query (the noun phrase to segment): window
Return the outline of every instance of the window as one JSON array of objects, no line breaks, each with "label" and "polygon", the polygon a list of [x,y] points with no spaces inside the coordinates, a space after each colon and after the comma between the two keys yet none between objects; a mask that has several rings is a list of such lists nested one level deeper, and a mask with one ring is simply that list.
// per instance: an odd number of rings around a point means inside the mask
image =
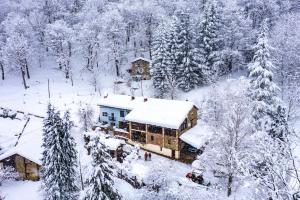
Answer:
[{"label": "window", "polygon": [[112,122],[109,124],[113,127],[116,125],[114,124],[116,123]]},{"label": "window", "polygon": [[153,126],[151,124],[148,128],[148,131],[152,133],[155,133],[162,134],[162,128],[157,126]]},{"label": "window", "polygon": [[165,135],[172,136],[172,137],[176,137],[176,130],[175,129],[171,129],[165,128]]},{"label": "window", "polygon": [[125,112],[121,110],[120,113],[120,117],[124,117],[125,116]]},{"label": "window", "polygon": [[102,115],[103,116],[108,116],[108,113],[107,112],[103,112]]},{"label": "window", "polygon": [[151,136],[151,141],[154,141],[154,136]]}]

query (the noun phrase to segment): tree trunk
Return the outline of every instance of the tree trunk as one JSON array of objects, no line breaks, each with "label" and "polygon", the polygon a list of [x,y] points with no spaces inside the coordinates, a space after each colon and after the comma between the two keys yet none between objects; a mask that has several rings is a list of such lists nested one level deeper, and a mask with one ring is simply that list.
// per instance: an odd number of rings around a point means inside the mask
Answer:
[{"label": "tree trunk", "polygon": [[4,68],[2,63],[0,61],[1,74],[1,79],[4,80],[5,78]]},{"label": "tree trunk", "polygon": [[25,58],[25,67],[28,80],[29,78],[30,80],[30,76],[28,64],[27,60]]},{"label": "tree trunk", "polygon": [[25,91],[28,87],[26,83],[25,75],[25,71],[22,67],[21,70],[22,77],[23,83],[23,85],[25,89]]},{"label": "tree trunk", "polygon": [[115,64],[117,77],[119,77],[120,76],[119,71],[119,61],[116,57],[115,59]]},{"label": "tree trunk", "polygon": [[233,176],[231,175],[230,174],[228,178],[227,193],[228,198],[231,194],[232,192],[232,186]]}]

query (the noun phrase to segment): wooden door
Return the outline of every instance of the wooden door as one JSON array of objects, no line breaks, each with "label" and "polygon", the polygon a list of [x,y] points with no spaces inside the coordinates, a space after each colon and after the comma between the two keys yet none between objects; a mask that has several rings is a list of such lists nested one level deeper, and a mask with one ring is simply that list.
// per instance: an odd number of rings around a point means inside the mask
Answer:
[{"label": "wooden door", "polygon": [[175,159],[175,150],[172,150],[172,158]]}]

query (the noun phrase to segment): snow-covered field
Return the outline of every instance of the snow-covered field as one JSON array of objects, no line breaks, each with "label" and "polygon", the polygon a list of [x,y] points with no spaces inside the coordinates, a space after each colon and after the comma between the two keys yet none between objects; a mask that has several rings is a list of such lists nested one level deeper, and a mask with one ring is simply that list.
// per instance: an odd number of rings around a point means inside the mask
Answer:
[{"label": "snow-covered field", "polygon": [[[44,116],[48,100],[48,78],[50,83],[50,101],[57,107],[62,110],[71,110],[72,118],[78,125],[77,112],[79,107],[87,103],[91,105],[95,110],[96,118],[99,111],[97,105],[101,94],[108,93],[126,94],[131,95],[130,88],[125,84],[114,86],[115,79],[107,75],[106,82],[101,85],[101,91],[95,92],[93,87],[90,83],[87,75],[80,77],[80,75],[74,77],[74,87],[70,82],[66,82],[62,74],[58,76],[59,73],[54,69],[50,69],[41,73],[33,73],[31,81],[28,82],[30,87],[27,91],[22,88],[21,82],[16,75],[12,74],[4,81],[0,81],[0,106],[14,110],[18,110]],[[146,179],[157,166],[160,166],[166,173],[169,183],[175,185],[180,192],[183,188],[200,191],[205,194],[206,189],[195,184],[185,178],[186,173],[192,170],[192,166],[153,154],[152,161],[143,161],[143,151],[140,152],[141,159],[131,162],[131,173],[141,179]],[[42,199],[40,190],[41,182],[21,181],[7,181],[0,188],[0,192],[5,196],[5,200],[16,200],[20,199],[27,200],[38,200]],[[186,94],[179,94],[178,98],[183,100],[187,99],[196,103],[200,109],[203,102],[216,88],[221,90],[236,89],[240,89],[245,82],[245,78],[229,78],[220,82],[213,86],[200,88]],[[9,119],[0,119],[0,143],[4,146],[10,146],[16,139],[16,135],[19,134],[25,122],[24,118],[18,123]],[[116,186],[123,196],[130,200],[138,199],[141,195],[141,191],[134,188],[126,182],[119,179],[115,179]],[[80,161],[83,166],[89,164],[89,158],[84,147],[83,135],[79,128],[73,128],[73,135],[76,140]],[[150,81],[145,81],[143,91],[145,96],[153,96],[153,94]],[[36,131],[37,127],[40,131],[41,124],[37,125],[28,129],[28,132]],[[140,88],[135,91],[135,95],[140,96],[141,92]],[[221,195],[225,198],[225,194]],[[184,186],[179,186],[179,183]]]}]

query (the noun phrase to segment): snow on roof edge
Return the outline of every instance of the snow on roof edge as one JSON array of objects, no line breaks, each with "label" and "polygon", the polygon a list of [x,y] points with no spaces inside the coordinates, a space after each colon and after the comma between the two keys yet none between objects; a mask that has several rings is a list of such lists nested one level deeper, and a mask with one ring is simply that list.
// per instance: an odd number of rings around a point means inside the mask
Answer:
[{"label": "snow on roof edge", "polygon": [[0,155],[0,161],[1,161],[11,156],[15,155],[19,155],[39,165],[42,165],[42,161],[37,159],[35,159],[30,156],[24,155],[24,154],[19,152],[16,148],[15,146],[15,148],[8,151]]},{"label": "snow on roof edge", "polygon": [[151,60],[140,56],[141,57],[138,57],[132,60],[131,63],[132,63],[138,60],[142,60],[146,61],[150,63],[152,63],[152,61]]}]

